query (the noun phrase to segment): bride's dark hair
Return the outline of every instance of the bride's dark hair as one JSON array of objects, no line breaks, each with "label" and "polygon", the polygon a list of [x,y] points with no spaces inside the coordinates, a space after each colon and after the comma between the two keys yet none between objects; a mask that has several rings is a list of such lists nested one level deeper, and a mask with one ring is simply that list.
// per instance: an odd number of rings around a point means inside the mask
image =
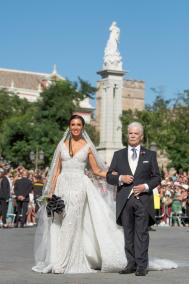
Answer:
[{"label": "bride's dark hair", "polygon": [[71,122],[73,119],[79,119],[82,123],[82,124],[84,128],[85,122],[85,121],[83,117],[79,115],[75,114],[71,116],[68,122],[69,127]]},{"label": "bride's dark hair", "polygon": [[[77,119],[79,119],[81,121],[83,128],[85,125],[85,121],[83,117],[79,115],[75,114],[76,115],[72,115],[69,120],[68,123],[69,127],[70,125],[72,120]],[[69,154],[72,158],[73,156],[73,151],[71,143],[71,138],[72,138],[70,134],[69,141]]]}]

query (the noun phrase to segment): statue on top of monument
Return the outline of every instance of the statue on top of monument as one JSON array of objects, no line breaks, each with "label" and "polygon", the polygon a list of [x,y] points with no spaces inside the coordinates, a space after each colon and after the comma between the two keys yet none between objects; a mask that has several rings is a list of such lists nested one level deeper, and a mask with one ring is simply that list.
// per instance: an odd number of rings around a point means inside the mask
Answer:
[{"label": "statue on top of monument", "polygon": [[115,20],[109,28],[110,34],[104,53],[104,60],[103,69],[105,70],[109,69],[114,70],[122,70],[122,59],[119,52],[118,47],[120,35],[120,30],[117,26]]},{"label": "statue on top of monument", "polygon": [[110,33],[109,39],[107,43],[106,50],[108,52],[115,53],[117,51],[118,47],[119,40],[120,34],[120,29],[116,26],[116,22],[114,21],[110,27],[109,29]]}]

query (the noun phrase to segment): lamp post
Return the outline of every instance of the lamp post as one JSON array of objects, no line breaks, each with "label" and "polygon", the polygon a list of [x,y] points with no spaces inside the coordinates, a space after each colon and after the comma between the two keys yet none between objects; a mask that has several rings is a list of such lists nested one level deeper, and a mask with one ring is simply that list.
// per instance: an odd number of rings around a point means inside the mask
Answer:
[{"label": "lamp post", "polygon": [[157,144],[155,142],[151,142],[150,146],[150,150],[157,152]]},{"label": "lamp post", "polygon": [[4,158],[4,157],[0,155],[0,164],[8,164],[9,162],[5,159]]},{"label": "lamp post", "polygon": [[41,150],[39,151],[38,147],[36,147],[36,151],[35,152],[33,151],[30,152],[30,159],[35,165],[35,171],[39,170],[38,169],[39,162],[40,163],[42,163],[44,159],[44,154],[43,150]]},{"label": "lamp post", "polygon": [[150,145],[150,150],[157,152],[157,148],[158,150],[156,142],[152,142]]},{"label": "lamp post", "polygon": [[0,163],[3,163],[4,159],[0,154]]}]

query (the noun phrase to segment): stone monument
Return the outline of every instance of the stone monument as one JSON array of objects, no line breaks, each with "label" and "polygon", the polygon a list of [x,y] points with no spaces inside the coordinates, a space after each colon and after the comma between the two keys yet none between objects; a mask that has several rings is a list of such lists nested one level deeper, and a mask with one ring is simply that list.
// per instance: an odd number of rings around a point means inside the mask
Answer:
[{"label": "stone monument", "polygon": [[113,22],[109,29],[110,33],[104,53],[104,60],[102,70],[97,72],[101,77],[100,82],[103,90],[102,97],[101,109],[100,128],[100,143],[98,149],[101,155],[105,162],[109,165],[113,155],[114,151],[118,150],[123,147],[122,142],[122,127],[120,117],[122,114],[122,99],[123,77],[125,73],[122,67],[122,59],[120,53],[118,49],[120,34],[120,29],[117,27],[116,22]]}]

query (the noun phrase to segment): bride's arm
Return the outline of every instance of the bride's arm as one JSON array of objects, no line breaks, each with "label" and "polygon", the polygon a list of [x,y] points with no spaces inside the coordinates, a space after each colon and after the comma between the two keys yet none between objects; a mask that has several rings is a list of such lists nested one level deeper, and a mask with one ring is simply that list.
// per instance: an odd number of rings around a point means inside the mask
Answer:
[{"label": "bride's arm", "polygon": [[89,163],[93,173],[98,176],[103,177],[105,178],[107,173],[107,171],[102,171],[104,170],[100,169],[92,152],[90,148],[89,151],[88,157]]},{"label": "bride's arm", "polygon": [[51,188],[48,194],[48,197],[51,198],[54,193],[56,186],[57,179],[61,171],[61,160],[60,155],[55,166],[53,177],[52,176]]},{"label": "bride's arm", "polygon": [[[107,172],[108,171],[103,171],[98,165],[94,156],[90,148],[89,151],[88,157],[90,166],[94,174],[98,176],[106,178]],[[114,171],[112,173],[113,175],[117,175],[118,173]]]}]

